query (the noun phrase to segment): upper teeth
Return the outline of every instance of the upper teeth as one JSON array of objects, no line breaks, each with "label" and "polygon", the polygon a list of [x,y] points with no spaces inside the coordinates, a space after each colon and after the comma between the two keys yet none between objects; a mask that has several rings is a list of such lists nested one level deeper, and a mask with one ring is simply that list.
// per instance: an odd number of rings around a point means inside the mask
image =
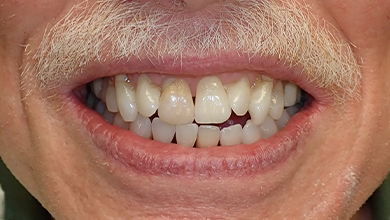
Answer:
[{"label": "upper teeth", "polygon": [[[137,86],[125,75],[119,75],[115,77],[115,83],[109,78],[95,80],[91,85],[93,94],[102,100],[95,107],[97,111],[104,115],[107,120],[123,128],[127,128],[145,138],[152,138],[161,142],[170,143],[176,135],[176,143],[191,147],[196,143],[196,147],[206,147],[220,145],[250,144],[262,138],[268,138],[286,125],[291,115],[298,111],[293,109],[289,110],[290,114],[284,108],[294,106],[300,95],[300,88],[291,82],[284,83],[280,81],[276,82],[268,77],[259,76],[251,87],[249,78],[245,77],[224,86],[219,78],[215,76],[209,76],[202,79],[198,82],[194,104],[190,86],[184,79],[168,78],[159,86],[153,83],[151,79],[145,74],[141,74],[138,79]],[[222,124],[230,118],[232,111],[238,116],[244,116],[248,111],[251,117],[244,127],[237,124],[220,130],[217,126],[213,126],[209,124]],[[152,121],[148,118],[157,113],[159,114]],[[107,107],[104,113],[103,101]],[[200,127],[196,124],[207,124]]]}]

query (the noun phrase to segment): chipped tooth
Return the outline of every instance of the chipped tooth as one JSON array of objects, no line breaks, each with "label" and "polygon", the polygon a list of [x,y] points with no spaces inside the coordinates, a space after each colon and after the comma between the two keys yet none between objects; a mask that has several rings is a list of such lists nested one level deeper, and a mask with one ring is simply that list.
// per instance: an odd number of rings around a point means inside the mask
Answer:
[{"label": "chipped tooth", "polygon": [[262,135],[263,138],[266,139],[270,138],[273,135],[278,132],[278,130],[277,126],[275,122],[271,117],[267,116],[266,117],[263,122],[264,123],[261,123],[260,127]]},{"label": "chipped tooth", "polygon": [[113,125],[120,127],[127,130],[129,129],[129,123],[124,121],[120,113],[117,113],[117,115],[116,113],[113,121]]},{"label": "chipped tooth", "polygon": [[245,125],[242,132],[243,133],[242,142],[244,144],[250,144],[254,143],[262,138],[260,127],[256,125],[250,120],[248,120]]},{"label": "chipped tooth", "polygon": [[222,84],[218,77],[214,76],[209,76],[211,77],[206,77],[200,80],[198,84],[196,93],[195,110],[195,121],[198,123],[220,123],[224,122],[229,119],[231,113],[231,109],[226,93]]},{"label": "chipped tooth", "polygon": [[295,105],[297,101],[298,90],[298,86],[296,84],[289,82],[288,81],[284,87],[284,105],[285,107],[289,107]]},{"label": "chipped tooth", "polygon": [[96,111],[97,112],[101,115],[103,115],[105,111],[106,107],[105,103],[101,101],[99,101],[96,105],[95,109]]},{"label": "chipped tooth", "polygon": [[116,91],[115,87],[112,81],[110,79],[109,84],[106,93],[106,102],[107,108],[110,112],[117,113],[119,111],[118,107]]},{"label": "chipped tooth", "polygon": [[178,125],[176,127],[176,140],[178,144],[189,147],[193,147],[197,139],[198,131],[198,125],[194,123],[190,123],[192,124]]},{"label": "chipped tooth", "polygon": [[152,127],[150,119],[139,114],[138,114],[136,118],[133,122],[130,123],[129,130],[133,132],[142,137],[146,138],[151,139],[152,135]]},{"label": "chipped tooth", "polygon": [[261,124],[267,115],[270,107],[271,101],[271,97],[273,85],[273,82],[269,81],[262,81],[258,80],[253,87],[251,93],[249,107],[249,112],[251,116],[252,122],[257,125]]},{"label": "chipped tooth", "polygon": [[287,124],[290,118],[290,117],[286,110],[283,110],[282,116],[277,120],[275,122],[277,126],[278,130],[280,130],[284,128]]},{"label": "chipped tooth", "polygon": [[283,85],[281,81],[278,81],[273,89],[271,97],[271,103],[270,107],[269,112],[270,117],[276,120],[280,118],[282,115],[284,107],[284,98]]},{"label": "chipped tooth", "polygon": [[143,115],[145,117],[149,117],[153,115],[155,113],[159,106],[160,94],[160,88],[153,84],[148,76],[142,73],[139,77],[136,92],[136,101],[138,109],[139,114]]},{"label": "chipped tooth", "polygon": [[220,131],[219,127],[215,126],[204,125],[200,125],[198,131],[198,135],[196,143],[196,147],[201,148],[216,146],[217,146],[220,138]]},{"label": "chipped tooth", "polygon": [[222,129],[221,131],[220,144],[222,146],[228,146],[241,144],[242,140],[243,133],[242,129],[243,130],[240,124],[236,124]]},{"label": "chipped tooth", "polygon": [[165,85],[160,99],[160,104],[158,110],[158,114],[161,120],[165,122],[173,125],[188,124],[193,122],[194,118],[194,106],[192,97],[190,89],[188,83],[181,79],[176,80],[168,79],[165,81],[170,81],[170,84]]},{"label": "chipped tooth", "polygon": [[107,109],[106,108],[103,114],[103,118],[110,124],[113,124],[114,119],[115,115],[116,114],[111,112]]},{"label": "chipped tooth", "polygon": [[232,109],[238,116],[242,116],[246,114],[248,110],[249,103],[250,97],[250,85],[249,80],[247,77],[243,77],[238,81],[231,84],[227,86],[227,94],[229,101],[229,103]]},{"label": "chipped tooth", "polygon": [[95,80],[92,82],[92,89],[96,97],[100,99],[101,98],[100,94],[102,89],[103,84],[103,80],[104,79],[100,78]]},{"label": "chipped tooth", "polygon": [[135,89],[131,83],[132,82],[126,82],[126,76],[124,75],[119,75],[115,77],[116,84],[115,82],[118,107],[121,115],[122,115],[124,121],[129,122],[130,122],[134,121],[137,116],[138,112],[138,106],[137,108]]},{"label": "chipped tooth", "polygon": [[153,139],[164,143],[171,143],[175,134],[176,128],[176,126],[175,125],[171,125],[164,122],[157,117],[153,119],[152,124],[152,131]]},{"label": "chipped tooth", "polygon": [[299,107],[295,106],[290,107],[286,108],[286,110],[290,117],[291,117],[296,114],[299,110]]},{"label": "chipped tooth", "polygon": [[106,103],[106,95],[108,87],[109,81],[109,77],[108,79],[107,77],[103,79],[102,88],[98,97],[105,103]]}]

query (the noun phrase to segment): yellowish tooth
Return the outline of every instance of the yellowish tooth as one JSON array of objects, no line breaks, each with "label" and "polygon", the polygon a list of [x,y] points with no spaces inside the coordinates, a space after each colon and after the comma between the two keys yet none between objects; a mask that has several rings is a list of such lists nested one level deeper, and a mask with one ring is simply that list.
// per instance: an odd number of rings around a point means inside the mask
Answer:
[{"label": "yellowish tooth", "polygon": [[176,128],[176,126],[165,123],[157,117],[153,119],[152,124],[152,128],[153,140],[159,141],[165,143],[171,143],[175,134]]},{"label": "yellowish tooth", "polygon": [[197,139],[198,131],[198,125],[194,123],[190,123],[192,124],[178,125],[176,127],[176,139],[178,144],[188,147],[193,147]]},{"label": "yellowish tooth", "polygon": [[222,129],[221,131],[220,144],[222,146],[228,146],[241,144],[242,140],[243,133],[242,128],[240,124],[236,124]]},{"label": "yellowish tooth", "polygon": [[285,107],[289,107],[295,105],[297,101],[298,91],[299,89],[297,85],[293,83],[289,82],[287,83],[286,84],[284,90],[284,101],[285,101],[284,105]]},{"label": "yellowish tooth", "polygon": [[271,97],[271,102],[269,112],[270,117],[276,120],[280,118],[282,115],[284,107],[284,98],[283,85],[281,81],[279,81],[275,86],[273,89]]},{"label": "yellowish tooth", "polygon": [[150,119],[139,114],[138,114],[136,118],[133,122],[130,123],[129,130],[133,132],[142,137],[150,139],[152,138],[152,127]]},{"label": "yellowish tooth", "polygon": [[137,85],[136,94],[136,101],[138,109],[139,114],[143,115],[145,117],[149,117],[153,115],[159,107],[160,97],[160,88],[153,84],[148,76],[142,73],[139,77]]},{"label": "yellowish tooth", "polygon": [[254,143],[262,138],[260,127],[257,125],[253,124],[251,120],[248,120],[245,125],[242,132],[243,132],[243,136],[242,141],[243,144],[250,144]]},{"label": "yellowish tooth", "polygon": [[125,75],[119,75],[115,77],[116,82],[115,84],[118,107],[124,121],[129,122],[130,122],[134,121],[137,116],[138,112],[138,106],[137,108],[135,89],[132,84],[131,82],[127,82],[123,77],[127,78],[126,77]]},{"label": "yellowish tooth", "polygon": [[271,97],[273,86],[273,82],[269,81],[262,81],[258,80],[253,87],[251,91],[251,94],[249,106],[249,114],[250,112],[252,122],[256,125],[258,125],[262,123],[265,118],[268,114],[271,102]]},{"label": "yellowish tooth", "polygon": [[235,113],[236,115],[241,116],[245,115],[247,113],[250,99],[250,85],[248,77],[244,77],[239,80],[238,81],[227,86],[227,94],[229,101],[229,103],[232,109]]},{"label": "yellowish tooth", "polygon": [[107,109],[111,112],[115,113],[119,111],[117,102],[116,91],[115,87],[113,83],[114,82],[109,81],[108,87],[106,93],[106,99]]},{"label": "yellowish tooth", "polygon": [[198,137],[196,143],[196,147],[201,148],[217,146],[219,142],[220,136],[220,132],[219,127],[215,126],[201,125],[198,130]]}]

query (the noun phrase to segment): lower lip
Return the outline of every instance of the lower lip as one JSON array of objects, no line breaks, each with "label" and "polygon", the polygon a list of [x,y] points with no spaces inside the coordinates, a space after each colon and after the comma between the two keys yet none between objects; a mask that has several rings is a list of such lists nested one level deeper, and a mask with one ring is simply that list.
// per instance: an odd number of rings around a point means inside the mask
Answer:
[{"label": "lower lip", "polygon": [[304,108],[292,117],[286,127],[267,140],[262,140],[250,145],[221,146],[208,148],[190,148],[181,146],[174,144],[167,144],[143,138],[130,131],[111,125],[105,121],[101,115],[85,106],[75,95],[70,95],[65,101],[71,111],[76,113],[76,116],[86,128],[98,148],[103,151],[110,161],[116,161],[121,166],[140,174],[203,177],[219,177],[228,176],[233,177],[257,175],[278,170],[278,167],[288,165],[290,160],[298,157],[297,150],[304,147],[306,138],[310,135],[314,121],[321,112],[321,106],[314,100],[309,106]]}]

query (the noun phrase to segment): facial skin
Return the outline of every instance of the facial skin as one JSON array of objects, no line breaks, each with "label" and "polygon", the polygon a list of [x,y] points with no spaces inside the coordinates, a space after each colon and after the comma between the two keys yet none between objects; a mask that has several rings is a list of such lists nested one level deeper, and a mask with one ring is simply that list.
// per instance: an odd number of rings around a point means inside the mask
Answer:
[{"label": "facial skin", "polygon": [[[342,62],[350,65],[349,71],[336,71],[334,80],[326,84],[330,71],[325,68],[321,79],[315,67],[322,68],[328,63],[315,65],[302,71],[303,62],[296,62],[287,52],[278,58],[298,65],[291,67],[273,63],[269,51],[260,51],[251,60],[244,56],[252,51],[235,47],[222,51],[221,47],[214,51],[190,50],[188,44],[180,48],[180,56],[163,51],[161,56],[156,55],[168,38],[162,37],[155,47],[148,51],[141,45],[137,55],[124,53],[123,58],[112,58],[105,49],[100,50],[106,59],[98,60],[94,57],[80,69],[68,67],[81,61],[67,51],[66,45],[57,44],[42,53],[41,43],[45,36],[51,43],[53,27],[65,23],[63,19],[80,1],[37,1],[0,0],[0,85],[2,89],[0,115],[0,155],[16,177],[43,205],[57,219],[201,219],[349,219],[380,184],[389,171],[390,153],[388,149],[390,126],[389,98],[390,40],[390,2],[383,0],[330,0],[284,1],[305,15],[307,24],[323,28],[309,30],[328,36],[334,44],[325,44],[323,48],[341,45],[338,49]],[[292,124],[269,140],[262,140],[249,146],[233,146],[226,148],[192,149],[145,140],[128,131],[121,131],[105,122],[100,116],[87,109],[73,94],[81,86],[96,79],[121,73],[150,72],[181,77],[203,77],[217,72],[228,73],[236,66],[251,70],[260,69],[272,78],[292,80],[314,97],[313,104],[290,120]],[[197,24],[193,19],[203,17],[205,22],[198,27],[207,27],[207,19],[215,18],[227,3],[241,4],[234,1],[214,1],[210,0],[175,2],[165,1],[150,3],[158,9],[170,9],[170,13],[179,13],[189,20],[183,19],[183,33],[195,33],[186,22]],[[50,66],[49,71],[36,64],[47,60],[55,62],[62,68]],[[82,7],[89,9],[96,7],[94,0],[77,8],[71,18],[83,11]],[[254,1],[250,3],[255,5],[260,3],[282,5],[279,1]],[[96,36],[87,32],[84,39],[74,35],[76,43]],[[148,1],[111,2],[130,8],[126,3],[135,2],[144,5]],[[236,36],[230,36],[231,42],[237,42]],[[181,64],[173,61],[179,57],[183,60]],[[234,57],[241,52],[242,58]],[[182,39],[186,35],[177,35]]]}]

